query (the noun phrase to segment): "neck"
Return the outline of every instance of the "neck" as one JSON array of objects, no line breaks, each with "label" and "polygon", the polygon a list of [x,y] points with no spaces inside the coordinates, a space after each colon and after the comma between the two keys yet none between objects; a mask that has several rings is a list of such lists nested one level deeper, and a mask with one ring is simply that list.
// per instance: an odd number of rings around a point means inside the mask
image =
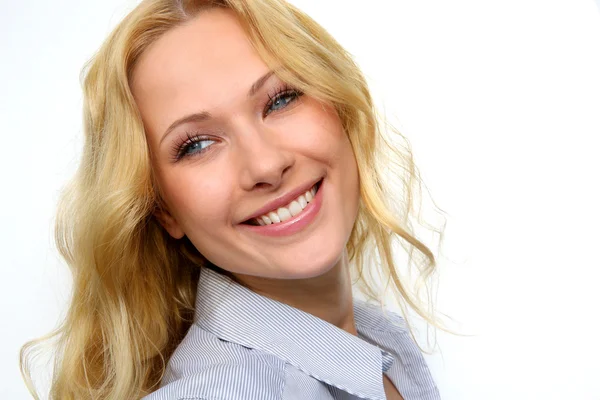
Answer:
[{"label": "neck", "polygon": [[254,276],[235,274],[235,279],[254,292],[309,313],[330,323],[352,334],[357,335],[354,322],[352,291],[347,254],[345,253],[334,266],[324,274],[315,277],[304,279],[293,279],[287,280],[266,278]]}]

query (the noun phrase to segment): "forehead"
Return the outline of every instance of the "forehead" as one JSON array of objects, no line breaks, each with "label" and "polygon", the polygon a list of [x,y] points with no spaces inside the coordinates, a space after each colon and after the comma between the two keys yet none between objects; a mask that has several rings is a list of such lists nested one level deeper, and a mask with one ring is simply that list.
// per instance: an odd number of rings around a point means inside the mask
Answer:
[{"label": "forehead", "polygon": [[258,56],[234,13],[229,10],[216,8],[203,11],[193,19],[168,31],[148,47],[141,56],[133,72],[132,90],[144,119],[152,130],[165,130],[169,122],[185,114],[201,110],[211,110],[223,103],[231,100],[234,95],[245,93],[252,82],[266,71],[267,67]]}]

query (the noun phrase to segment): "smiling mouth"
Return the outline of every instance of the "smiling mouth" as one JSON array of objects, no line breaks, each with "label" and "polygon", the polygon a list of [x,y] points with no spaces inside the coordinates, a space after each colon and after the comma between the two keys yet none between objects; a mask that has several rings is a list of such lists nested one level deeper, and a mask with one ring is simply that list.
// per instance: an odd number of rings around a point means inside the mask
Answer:
[{"label": "smiling mouth", "polygon": [[286,221],[302,213],[305,208],[313,201],[316,194],[320,188],[323,180],[320,180],[309,190],[295,199],[285,206],[272,211],[259,217],[253,218],[243,222],[242,224],[257,226],[276,225]]}]

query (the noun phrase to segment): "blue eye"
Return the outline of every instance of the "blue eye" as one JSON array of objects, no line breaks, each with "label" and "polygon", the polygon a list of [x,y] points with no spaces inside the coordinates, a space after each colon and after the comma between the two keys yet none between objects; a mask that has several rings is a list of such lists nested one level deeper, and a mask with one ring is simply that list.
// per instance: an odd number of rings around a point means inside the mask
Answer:
[{"label": "blue eye", "polygon": [[286,107],[293,102],[299,98],[303,93],[294,89],[284,88],[278,90],[274,96],[269,95],[269,101],[266,106],[264,113],[265,117],[273,111],[278,111]]},{"label": "blue eye", "polygon": [[[209,138],[196,132],[186,133],[186,137],[180,142],[176,143],[173,147],[173,161],[176,162],[184,158],[196,156],[204,152],[217,141]],[[285,108],[302,96],[303,92],[288,86],[284,86],[276,90],[274,94],[270,95],[267,103],[263,112],[263,117],[265,117],[274,111],[279,111]]]},{"label": "blue eye", "polygon": [[174,161],[178,161],[185,157],[194,156],[207,151],[205,150],[217,141],[200,135],[196,134],[194,137],[192,133],[186,133],[186,138],[182,142],[176,143],[173,148],[174,156]]},{"label": "blue eye", "polygon": [[196,138],[190,143],[182,149],[182,151],[183,155],[187,155],[192,154],[203,151],[213,143],[215,142],[214,140],[206,139],[202,139]]}]

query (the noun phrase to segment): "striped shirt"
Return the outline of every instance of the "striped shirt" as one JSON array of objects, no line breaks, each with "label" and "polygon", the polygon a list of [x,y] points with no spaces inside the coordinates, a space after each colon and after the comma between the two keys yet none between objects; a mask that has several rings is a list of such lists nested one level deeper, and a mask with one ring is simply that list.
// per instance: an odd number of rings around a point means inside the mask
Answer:
[{"label": "striped shirt", "polygon": [[160,388],[143,399],[150,400],[321,400],[329,399],[348,400],[362,399],[385,400],[383,374],[391,380],[405,400],[436,400],[441,398],[420,350],[412,340],[402,317],[391,312],[387,313],[391,321],[387,319],[378,307],[356,299],[353,300],[357,337],[340,328],[308,313],[258,294],[227,277],[207,268],[203,268],[198,284],[194,323],[169,360]]}]

